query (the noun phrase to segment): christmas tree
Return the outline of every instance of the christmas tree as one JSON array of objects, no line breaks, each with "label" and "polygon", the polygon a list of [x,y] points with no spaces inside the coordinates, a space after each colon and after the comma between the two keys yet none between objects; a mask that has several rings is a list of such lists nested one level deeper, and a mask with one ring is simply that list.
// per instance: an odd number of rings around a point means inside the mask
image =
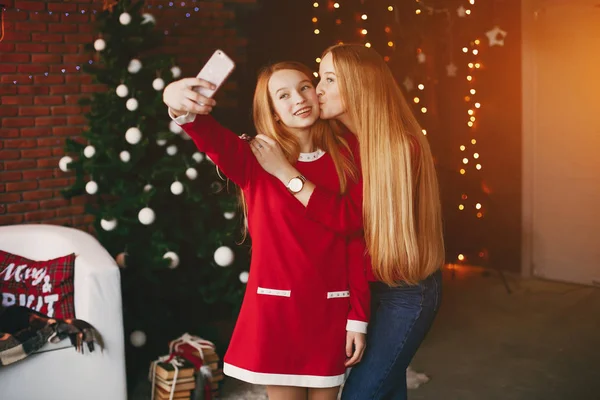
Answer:
[{"label": "christmas tree", "polygon": [[97,15],[98,37],[88,50],[95,55],[95,61],[85,69],[95,81],[107,88],[82,101],[87,108],[88,127],[79,140],[69,140],[66,145],[67,155],[60,162],[60,169],[74,172],[75,184],[63,193],[66,198],[88,194],[87,212],[95,217],[93,225],[97,238],[121,266],[122,290],[129,376],[148,365],[148,361],[165,352],[168,341],[185,332],[211,337],[210,329],[214,321],[231,319],[237,313],[247,276],[248,246],[237,246],[240,236],[240,221],[235,193],[219,175],[215,167],[169,117],[162,101],[162,90],[167,83],[182,74],[172,60],[160,55],[161,33],[156,30],[154,16],[142,13],[143,2],[122,1],[110,3],[106,10]]}]

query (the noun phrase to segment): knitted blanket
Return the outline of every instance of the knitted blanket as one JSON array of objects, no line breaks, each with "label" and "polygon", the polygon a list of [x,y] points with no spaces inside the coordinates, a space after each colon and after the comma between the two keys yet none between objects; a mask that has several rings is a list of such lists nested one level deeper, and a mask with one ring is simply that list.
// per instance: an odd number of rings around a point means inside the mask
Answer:
[{"label": "knitted blanket", "polygon": [[0,367],[14,363],[23,359],[37,351],[48,342],[56,343],[68,337],[71,343],[79,353],[84,353],[84,343],[90,352],[94,352],[94,341],[103,349],[103,343],[100,335],[93,326],[83,320],[73,319],[64,320],[54,319],[28,308],[20,306],[4,307],[0,305]]}]

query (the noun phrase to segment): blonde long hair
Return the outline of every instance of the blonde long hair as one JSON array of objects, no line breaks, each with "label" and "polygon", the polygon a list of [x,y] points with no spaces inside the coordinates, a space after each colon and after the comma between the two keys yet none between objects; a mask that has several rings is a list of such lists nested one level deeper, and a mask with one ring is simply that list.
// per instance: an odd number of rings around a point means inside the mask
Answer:
[{"label": "blonde long hair", "polygon": [[360,148],[360,155],[363,178],[363,211],[366,243],[371,256],[375,276],[381,281],[393,286],[403,282],[414,284],[428,276],[442,266],[445,254],[443,239],[439,189],[431,151],[419,125],[386,63],[376,51],[357,44],[342,44],[328,48],[323,55],[331,53],[341,96],[346,110],[355,126]]},{"label": "blonde long hair", "polygon": [[[283,70],[295,70],[304,74],[314,86],[313,75],[310,69],[302,63],[291,61],[283,61],[265,67],[259,72],[253,100],[253,119],[256,132],[265,134],[275,140],[281,147],[284,154],[290,163],[295,164],[300,154],[300,148],[299,143],[294,134],[287,130],[285,126],[275,120],[275,112],[272,99],[268,89],[269,80],[275,72]],[[358,170],[352,159],[352,154],[346,141],[342,136],[335,134],[335,128],[332,123],[318,119],[311,128],[313,146],[329,153],[333,160],[340,183],[340,192],[345,194],[348,184],[348,180],[357,181],[358,177]],[[240,189],[240,203],[245,217],[244,221],[247,221],[247,205]],[[243,232],[245,237],[248,228],[244,225]]]}]

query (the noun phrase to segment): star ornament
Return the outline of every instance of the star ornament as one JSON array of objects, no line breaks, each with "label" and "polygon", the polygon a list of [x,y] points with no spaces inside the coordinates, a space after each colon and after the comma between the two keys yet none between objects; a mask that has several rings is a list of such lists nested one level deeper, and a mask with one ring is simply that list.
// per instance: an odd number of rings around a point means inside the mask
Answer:
[{"label": "star ornament", "polygon": [[500,46],[504,46],[504,39],[507,35],[507,32],[502,30],[502,29],[497,26],[494,27],[494,28],[486,32],[486,36],[488,37],[490,47],[497,45]]},{"label": "star ornament", "polygon": [[465,16],[466,18],[466,11],[465,7],[461,5],[456,11],[457,11],[458,17],[464,18]]},{"label": "star ornament", "polygon": [[447,74],[447,76],[451,77],[455,77],[457,73],[457,66],[452,62],[446,66]]}]

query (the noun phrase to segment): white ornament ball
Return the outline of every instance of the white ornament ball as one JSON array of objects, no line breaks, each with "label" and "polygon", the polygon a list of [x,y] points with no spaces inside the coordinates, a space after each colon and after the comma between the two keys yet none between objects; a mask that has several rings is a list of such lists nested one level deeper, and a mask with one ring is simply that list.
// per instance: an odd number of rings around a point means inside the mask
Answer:
[{"label": "white ornament ball", "polygon": [[101,219],[100,223],[103,230],[104,229],[106,231],[110,231],[114,230],[117,226],[118,224],[117,220],[113,218],[114,219],[110,219],[106,220],[107,219]]},{"label": "white ornament ball", "polygon": [[186,133],[188,132],[183,131],[180,135],[182,139],[187,140],[191,140],[192,138]]},{"label": "white ornament ball", "polygon": [[139,143],[142,137],[142,134],[140,130],[136,127],[131,127],[126,131],[125,138],[127,142],[133,145]]},{"label": "white ornament ball", "polygon": [[133,332],[132,332],[130,336],[130,340],[133,346],[138,348],[144,346],[146,343],[147,338],[146,334],[142,331],[137,330]]},{"label": "white ornament ball", "polygon": [[94,181],[90,181],[86,184],[85,188],[86,192],[91,195],[96,194],[98,190],[98,184]]},{"label": "white ornament ball", "polygon": [[163,146],[167,143],[167,140],[165,139],[157,139],[156,142],[157,145],[162,147]]},{"label": "white ornament ball", "polygon": [[106,42],[102,39],[97,39],[94,43],[94,47],[96,51],[103,51],[106,47]]},{"label": "white ornament ball", "polygon": [[239,274],[239,279],[241,283],[246,284],[248,281],[249,277],[249,273],[245,271],[244,271]]},{"label": "white ornament ball", "polygon": [[116,89],[116,93],[119,97],[123,98],[127,96],[129,93],[128,87],[124,84],[120,84]]},{"label": "white ornament ball", "polygon": [[153,188],[154,187],[150,184],[146,184],[143,189],[145,191],[143,192],[148,192],[152,190]]},{"label": "white ornament ball", "polygon": [[129,64],[128,67],[128,72],[134,74],[140,71],[142,67],[142,64],[140,60],[136,59],[132,59]]},{"label": "white ornament ball", "polygon": [[119,156],[121,160],[121,161],[126,163],[130,161],[131,157],[130,153],[127,151],[124,151],[120,152]]},{"label": "white ornament ball", "polygon": [[74,161],[73,160],[70,156],[63,156],[59,161],[59,169],[64,172],[67,172],[69,169],[68,164]]},{"label": "white ornament ball", "polygon": [[139,105],[137,100],[134,98],[129,98],[126,103],[126,107],[129,111],[133,111],[137,110],[138,106]]},{"label": "white ornament ball", "polygon": [[132,20],[131,15],[125,12],[119,16],[119,22],[123,25],[127,25],[132,22],[130,21]]},{"label": "white ornament ball", "polygon": [[89,145],[85,147],[83,152],[84,156],[88,158],[92,158],[95,154],[96,151],[94,147],[95,146]]},{"label": "white ornament ball", "polygon": [[179,195],[184,192],[184,187],[182,183],[178,181],[176,181],[172,183],[170,187],[171,192],[175,195]]},{"label": "white ornament ball", "polygon": [[225,219],[230,220],[234,218],[235,216],[235,212],[227,211],[229,212],[224,212],[224,214],[223,214]]},{"label": "white ornament ball", "polygon": [[171,269],[172,269],[176,268],[179,264],[179,260],[180,262],[178,255],[174,252],[170,251],[166,253],[165,253],[163,257],[165,259],[170,259],[170,263],[168,267]]},{"label": "white ornament ball", "polygon": [[204,156],[203,154],[199,152],[195,152],[192,156],[193,159],[198,163],[199,163],[204,160]]},{"label": "white ornament ball", "polygon": [[191,168],[191,167],[186,170],[186,175],[190,180],[194,180],[197,178],[198,174],[197,170],[195,168]]},{"label": "white ornament ball", "polygon": [[144,207],[138,214],[138,218],[141,223],[145,225],[149,225],[153,223],[155,220],[155,215],[154,211],[150,208],[148,207]]},{"label": "white ornament ball", "polygon": [[171,68],[171,72],[174,78],[176,78],[180,77],[182,72],[181,69],[177,66],[175,66]]},{"label": "white ornament ball", "polygon": [[177,152],[178,150],[176,145],[171,145],[166,148],[167,155],[173,156],[178,153]]},{"label": "white ornament ball", "polygon": [[158,91],[162,90],[164,88],[165,84],[164,80],[160,78],[157,78],[153,81],[152,85],[155,90]]},{"label": "white ornament ball", "polygon": [[169,129],[172,133],[177,134],[181,133],[183,129],[173,120],[169,123]]},{"label": "white ornament ball", "polygon": [[150,23],[155,24],[156,24],[156,20],[154,16],[152,14],[148,13],[143,13],[145,14],[142,14],[143,19],[142,24]]},{"label": "white ornament ball", "polygon": [[225,246],[221,246],[215,251],[214,256],[214,260],[216,264],[222,267],[226,267],[231,265],[234,260],[234,253],[229,247]]}]

